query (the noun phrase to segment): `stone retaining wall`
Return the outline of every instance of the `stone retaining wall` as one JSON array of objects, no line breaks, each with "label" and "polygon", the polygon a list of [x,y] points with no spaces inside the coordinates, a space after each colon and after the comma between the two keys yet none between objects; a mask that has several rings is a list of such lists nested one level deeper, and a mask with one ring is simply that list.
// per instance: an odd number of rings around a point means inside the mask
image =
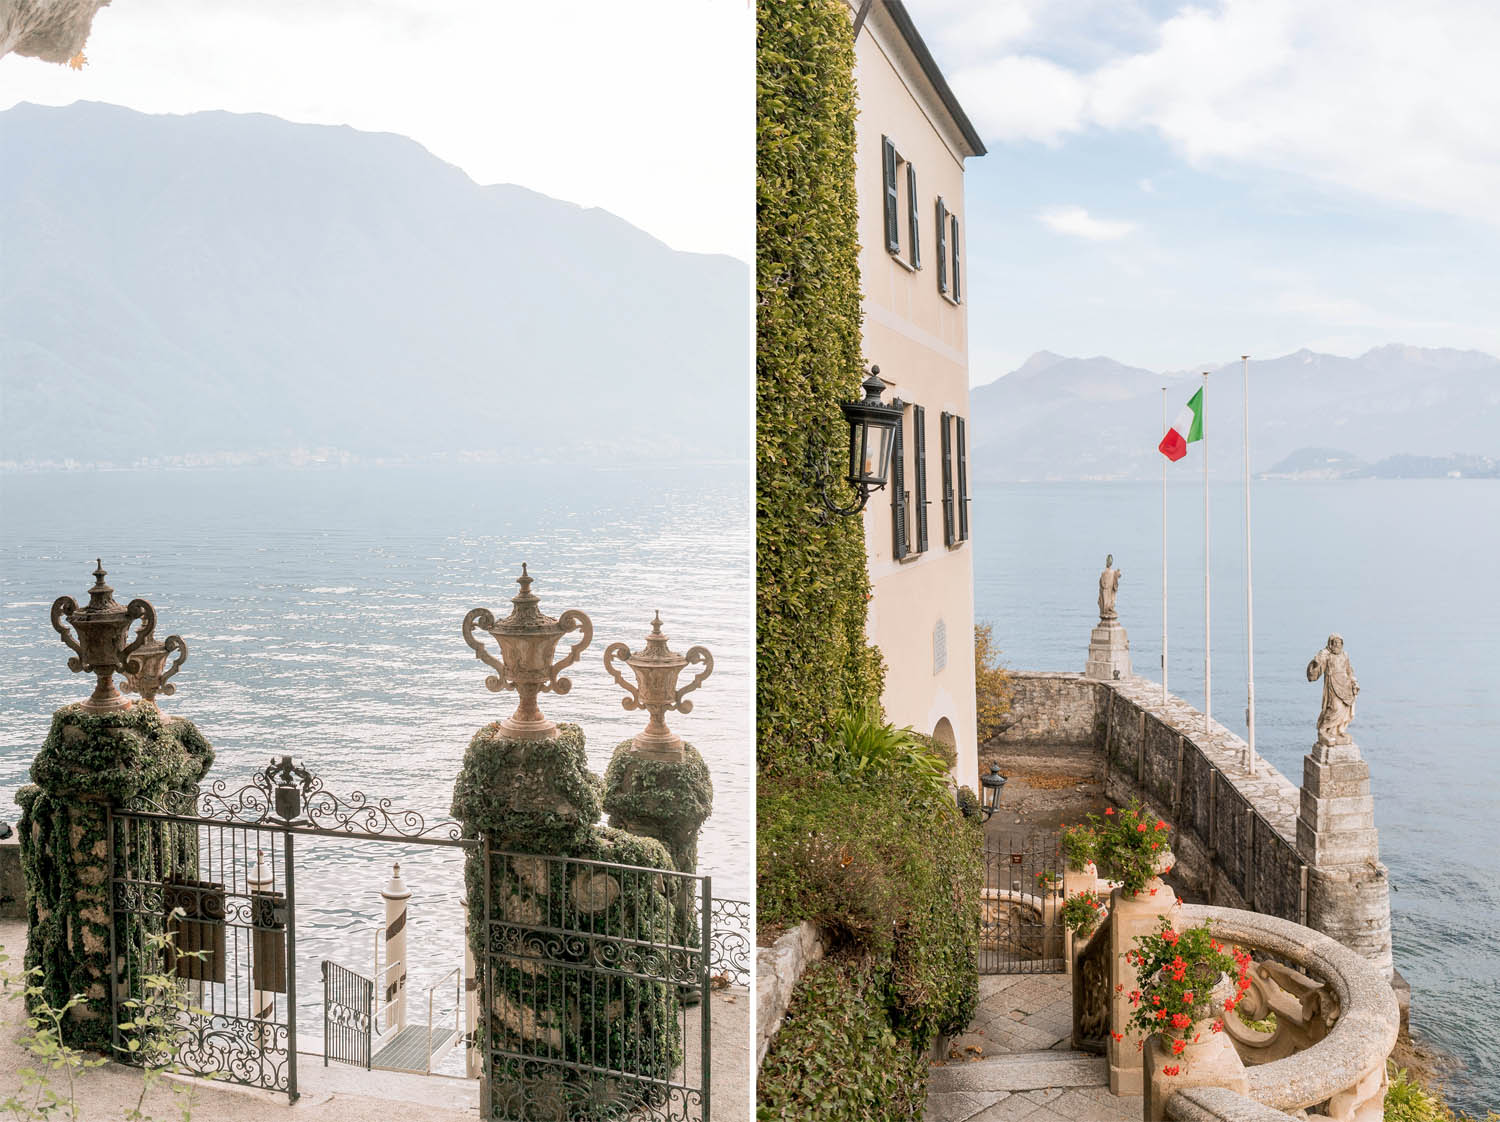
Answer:
[{"label": "stone retaining wall", "polygon": [[1389,972],[1390,922],[1384,887],[1384,868],[1377,863],[1318,866],[1298,843],[1298,819],[1304,792],[1262,758],[1253,777],[1244,769],[1245,741],[1172,694],[1164,697],[1160,684],[1138,676],[1115,681],[1093,681],[1075,673],[1012,672],[1014,691],[1010,726],[994,742],[1013,752],[1086,746],[1105,755],[1105,795],[1120,804],[1135,796],[1173,824],[1179,875],[1190,890],[1215,906],[1243,908],[1307,925],[1331,934]]},{"label": "stone retaining wall", "polygon": [[825,952],[825,944],[820,932],[813,924],[805,921],[785,933],[770,947],[760,949],[757,954],[756,991],[756,1067],[763,1062],[770,1044],[783,1021],[795,987],[808,966],[822,958]]}]

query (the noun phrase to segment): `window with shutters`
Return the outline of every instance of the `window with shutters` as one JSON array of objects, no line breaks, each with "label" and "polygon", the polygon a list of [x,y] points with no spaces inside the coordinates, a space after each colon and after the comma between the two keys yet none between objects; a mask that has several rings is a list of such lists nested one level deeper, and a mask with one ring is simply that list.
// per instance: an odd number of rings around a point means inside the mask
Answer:
[{"label": "window with shutters", "polygon": [[945,411],[941,413],[940,426],[940,453],[942,464],[942,499],[945,545],[951,547],[957,543],[956,532],[951,445],[951,414]]},{"label": "window with shutters", "polygon": [[936,234],[937,286],[940,293],[946,295],[948,291],[947,241],[948,213],[943,199],[939,197],[936,202],[936,217],[935,226]]},{"label": "window with shutters", "polygon": [[967,454],[966,419],[960,416],[956,418],[956,439],[958,490],[957,498],[958,536],[959,541],[967,541],[969,537],[969,494],[967,472]]},{"label": "window with shutters", "polygon": [[904,414],[898,421],[894,431],[891,456],[890,481],[892,504],[893,559],[900,560],[905,558],[909,553],[907,494],[905,487],[904,444],[903,436]]},{"label": "window with shutters", "polygon": [[926,448],[925,408],[915,404],[912,408],[913,466],[915,475],[913,512],[915,524],[914,552],[923,554],[928,548],[928,506],[925,456]]},{"label": "window with shutters", "polygon": [[901,160],[893,141],[888,137],[882,137],[884,200],[884,224],[886,247],[890,254],[900,254],[900,239],[899,235],[900,215],[898,176]]},{"label": "window with shutters", "polygon": [[906,166],[906,181],[907,185],[909,240],[910,245],[909,262],[914,269],[921,269],[921,255],[919,229],[917,180],[914,167],[909,162]]}]

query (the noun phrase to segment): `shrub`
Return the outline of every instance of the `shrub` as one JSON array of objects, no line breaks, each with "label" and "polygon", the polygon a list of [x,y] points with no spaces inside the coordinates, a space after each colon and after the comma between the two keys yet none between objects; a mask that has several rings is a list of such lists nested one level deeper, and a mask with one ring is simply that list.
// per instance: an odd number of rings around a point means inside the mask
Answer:
[{"label": "shrub", "polygon": [[999,664],[999,651],[994,645],[991,623],[982,623],[975,626],[976,707],[978,740],[982,745],[1007,727],[1013,697],[1013,683],[1008,671]]},{"label": "shrub", "polygon": [[1108,807],[1103,816],[1091,814],[1089,818],[1097,837],[1097,861],[1101,874],[1119,883],[1124,891],[1134,895],[1139,893],[1155,875],[1154,869],[1163,849],[1170,846],[1170,828],[1166,822],[1147,814],[1138,799],[1133,799],[1123,811]]},{"label": "shrub", "polygon": [[885,722],[876,706],[867,705],[840,720],[832,757],[833,771],[840,781],[858,781],[875,774],[899,778],[926,794],[936,796],[945,795],[948,789],[948,769],[943,760],[923,740],[936,744],[928,738],[921,738],[909,728],[897,729]]},{"label": "shrub", "polygon": [[762,781],[758,793],[758,916],[761,924],[790,926],[807,919],[826,929],[836,944],[888,963],[891,1021],[924,1047],[934,1033],[961,1031],[972,1017],[977,1001],[977,947],[983,856],[982,826],[962,815],[947,792],[934,796],[913,788],[897,775],[875,775],[858,782],[843,782],[826,772],[807,771]]},{"label": "shrub", "polygon": [[[821,519],[820,499],[804,477],[809,436],[816,433],[835,451],[845,445],[848,433],[838,403],[858,397],[862,373],[855,160],[854,54],[848,10],[841,0],[791,0],[757,6],[757,427],[757,757],[763,770],[798,761],[807,744],[830,740],[838,715],[880,697],[881,657],[864,636],[869,587],[861,519]],[[839,476],[834,481],[838,501],[848,501],[849,491]]]},{"label": "shrub", "polygon": [[794,1122],[864,1122],[875,1119],[921,1119],[925,1108],[927,1066],[923,1048],[890,1026],[886,1011],[885,985],[878,962],[831,958],[812,965],[803,976],[785,1020],[768,1051],[757,1080],[758,1119]]}]

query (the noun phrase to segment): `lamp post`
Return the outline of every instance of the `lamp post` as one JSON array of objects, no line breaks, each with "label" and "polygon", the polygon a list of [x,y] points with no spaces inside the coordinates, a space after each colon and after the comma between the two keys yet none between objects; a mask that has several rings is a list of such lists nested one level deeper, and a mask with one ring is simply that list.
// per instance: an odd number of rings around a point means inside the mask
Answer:
[{"label": "lamp post", "polygon": [[[66,663],[71,671],[95,673],[97,679],[94,691],[82,706],[87,713],[119,712],[128,708],[130,704],[113,683],[114,672],[128,669],[131,657],[151,639],[156,620],[155,608],[144,599],[133,599],[124,608],[113,599],[113,589],[105,583],[106,572],[98,559],[94,573],[95,583],[89,590],[89,604],[81,609],[70,595],[59,597],[51,607],[50,622],[63,641],[76,654]],[[142,621],[134,639],[126,643],[130,623],[138,619]],[[64,623],[71,624],[76,636],[68,631]]]},{"label": "lamp post", "polygon": [[[467,613],[462,624],[463,639],[474,651],[477,658],[495,671],[484,683],[493,693],[512,687],[520,695],[515,711],[500,723],[503,731],[514,739],[546,739],[556,734],[557,726],[542,715],[536,700],[540,692],[568,693],[573,683],[559,672],[576,662],[593,637],[592,623],[587,614],[570,609],[554,619],[538,610],[539,598],[529,590],[533,580],[523,562],[522,573],[517,581],[522,591],[512,599],[513,613],[498,622],[488,609],[476,608]],[[556,664],[552,661],[561,638],[576,629],[582,636]],[[482,630],[494,638],[500,650],[500,658],[491,654],[475,630]]]},{"label": "lamp post", "polygon": [[841,403],[840,407],[849,428],[848,467],[846,479],[857,495],[857,500],[852,506],[840,506],[830,497],[828,489],[831,475],[826,448],[817,439],[809,440],[807,478],[818,487],[820,500],[828,516],[848,517],[862,511],[872,493],[885,487],[889,474],[894,434],[902,413],[902,404],[885,404],[879,399],[887,384],[879,377],[879,366],[874,366],[862,385],[865,397],[861,400]]},{"label": "lamp post", "polygon": [[[657,611],[643,651],[633,654],[624,642],[615,642],[605,649],[603,658],[605,669],[627,693],[621,704],[626,710],[643,709],[649,713],[648,725],[631,740],[635,750],[644,755],[673,760],[682,760],[682,738],[671,732],[664,720],[666,711],[675,710],[684,714],[691,712],[694,703],[685,696],[700,687],[714,669],[712,654],[704,646],[694,646],[684,654],[671,651]],[[676,684],[681,673],[687,666],[701,664],[704,668],[685,686],[679,689]],[[615,664],[616,659],[624,661],[634,672],[636,685],[629,684]]]},{"label": "lamp post", "polygon": [[981,777],[980,782],[982,790],[982,797],[981,808],[985,822],[997,811],[1002,790],[1007,780],[1005,776],[1001,774],[997,764],[992,764],[989,773]]}]

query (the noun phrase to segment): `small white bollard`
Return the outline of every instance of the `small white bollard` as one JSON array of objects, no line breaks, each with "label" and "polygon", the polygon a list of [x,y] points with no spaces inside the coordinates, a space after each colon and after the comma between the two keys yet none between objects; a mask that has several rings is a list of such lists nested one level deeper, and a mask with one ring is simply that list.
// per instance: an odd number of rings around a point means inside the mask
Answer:
[{"label": "small white bollard", "polygon": [[407,1022],[406,985],[407,979],[406,934],[408,903],[411,894],[402,881],[399,863],[393,865],[392,878],[380,892],[385,903],[385,975],[376,982],[384,987],[387,1027],[394,1020],[398,1029],[405,1029]]},{"label": "small white bollard", "polygon": [[[260,976],[252,962],[251,1016],[262,1023],[256,1027],[257,1044],[264,1049],[271,1043],[271,1032],[265,1023],[273,1020],[274,1012],[275,992],[252,987],[254,980]],[[266,867],[264,851],[258,849],[253,873],[247,876],[247,886],[253,899],[257,894],[268,894],[273,890],[274,874]],[[252,955],[255,950],[252,939]]]},{"label": "small white bollard", "polygon": [[478,1078],[481,1073],[482,1056],[476,1042],[479,1017],[478,1000],[479,996],[474,954],[470,936],[470,921],[468,905],[465,901],[464,908],[465,922],[464,939],[465,957],[464,970],[466,1074],[469,1078]]}]

